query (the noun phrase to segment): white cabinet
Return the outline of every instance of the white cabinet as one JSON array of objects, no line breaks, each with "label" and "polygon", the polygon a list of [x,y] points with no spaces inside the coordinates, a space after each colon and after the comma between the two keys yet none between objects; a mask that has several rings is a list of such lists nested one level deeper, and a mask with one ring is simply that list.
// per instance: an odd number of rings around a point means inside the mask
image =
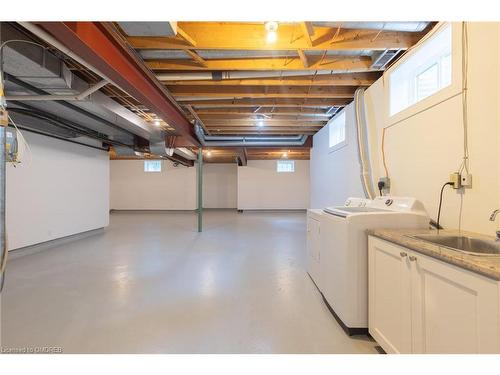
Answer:
[{"label": "white cabinet", "polygon": [[309,274],[319,288],[320,280],[319,281],[320,274],[320,250],[321,246],[320,235],[320,220],[313,215],[308,215],[307,220],[307,269]]},{"label": "white cabinet", "polygon": [[387,353],[500,353],[500,283],[486,277],[391,243],[371,236],[369,240],[369,331]]},{"label": "white cabinet", "polygon": [[371,334],[387,353],[411,353],[411,316],[410,275],[407,251],[390,243],[369,237],[369,330]]}]

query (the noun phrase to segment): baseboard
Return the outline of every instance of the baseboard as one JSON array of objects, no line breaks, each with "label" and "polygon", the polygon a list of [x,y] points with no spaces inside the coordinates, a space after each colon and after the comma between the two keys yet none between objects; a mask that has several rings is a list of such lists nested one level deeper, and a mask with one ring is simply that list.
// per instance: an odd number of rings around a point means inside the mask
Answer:
[{"label": "baseboard", "polygon": [[[112,209],[108,212],[113,213],[192,213],[196,213],[198,209],[180,210],[175,209],[170,210],[160,209]],[[236,211],[236,208],[203,208],[203,211]]]},{"label": "baseboard", "polygon": [[178,209],[112,209],[108,212],[113,213],[190,213],[198,211],[195,209],[188,209],[184,210]]},{"label": "baseboard", "polygon": [[59,246],[67,243],[103,233],[105,228],[99,228],[71,235],[62,237],[44,242],[23,247],[15,249],[9,250],[8,255],[9,259],[15,259],[23,256],[32,254],[40,252],[56,246]]},{"label": "baseboard", "polygon": [[305,213],[307,212],[307,209],[261,209],[240,209],[239,207],[238,212],[279,212],[281,213],[286,212]]}]

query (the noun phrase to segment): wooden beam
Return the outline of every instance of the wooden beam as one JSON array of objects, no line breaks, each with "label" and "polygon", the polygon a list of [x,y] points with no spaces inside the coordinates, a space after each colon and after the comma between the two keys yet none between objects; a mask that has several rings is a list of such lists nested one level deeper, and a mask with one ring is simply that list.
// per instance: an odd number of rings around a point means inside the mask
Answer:
[{"label": "wooden beam", "polygon": [[169,90],[174,97],[179,101],[188,101],[193,98],[229,98],[319,98],[350,99],[354,97],[355,87],[328,87],[324,86],[311,88],[294,86],[293,87],[261,86],[248,86],[250,87],[232,86],[215,87],[207,86],[168,86]]},{"label": "wooden beam", "polygon": [[314,30],[313,26],[311,22],[300,22],[300,26],[307,44],[309,47],[313,47],[313,42],[312,38],[314,34]]},{"label": "wooden beam", "polygon": [[301,61],[304,67],[305,68],[309,68],[309,63],[308,58],[305,53],[302,49],[297,50],[298,53]]},{"label": "wooden beam", "polygon": [[177,34],[190,45],[194,47],[198,46],[197,45],[196,41],[187,33],[180,27],[178,25],[177,30]]},{"label": "wooden beam", "polygon": [[274,130],[268,131],[262,131],[258,132],[253,130],[248,131],[246,130],[232,130],[228,131],[225,131],[217,132],[218,135],[250,135],[254,136],[263,135],[313,135],[317,133],[317,131],[278,131]]},{"label": "wooden beam", "polygon": [[229,115],[252,116],[266,115],[274,117],[287,116],[300,116],[327,117],[331,117],[331,114],[327,114],[325,110],[321,109],[308,108],[302,110],[295,108],[261,108],[257,113],[254,109],[236,108],[225,108],[221,109],[215,108],[208,108],[204,109],[197,110],[198,115],[203,117],[205,115]]},{"label": "wooden beam", "polygon": [[334,57],[330,56],[324,59],[319,56],[310,56],[308,59],[308,66],[304,67],[301,59],[297,57],[287,58],[282,57],[268,58],[215,59],[206,60],[206,66],[200,66],[198,63],[188,59],[152,59],[146,60],[146,65],[151,69],[156,71],[169,70],[207,70],[211,71],[224,70],[321,70],[346,71],[347,72],[354,70],[359,71],[368,71],[371,69],[372,61],[370,57],[364,56],[348,56]]},{"label": "wooden beam", "polygon": [[273,86],[325,86],[370,86],[381,76],[381,72],[368,72],[366,73],[344,73],[328,75],[322,75],[298,77],[267,78],[259,79],[226,79],[218,81],[214,80],[195,80],[171,81],[159,79],[166,85],[175,85],[184,86],[188,85],[207,86],[226,86],[231,85],[252,86],[256,85]]},{"label": "wooden beam", "polygon": [[201,118],[203,122],[207,123],[219,121],[246,122],[253,122],[263,121],[268,123],[279,122],[286,122],[290,123],[301,122],[327,122],[331,116],[329,115],[324,115],[323,117],[315,116],[282,115],[276,117],[272,117],[272,115],[266,115],[267,117],[255,115],[235,114],[219,115],[208,114],[210,115],[202,115]]},{"label": "wooden beam", "polygon": [[[196,43],[196,49],[222,49],[245,50],[296,50],[300,49],[325,50],[362,50],[406,49],[410,47],[423,37],[424,33],[384,31],[373,41],[379,30],[357,29],[342,29],[341,33],[337,33],[338,28],[320,27],[314,27],[314,41],[309,42],[308,38],[297,37],[297,24],[280,24],[278,31],[279,37],[275,43],[266,43],[266,31],[263,23],[208,22],[178,22],[181,28],[189,37],[191,41]],[[193,49],[192,45],[173,37],[130,37],[126,39],[132,47],[139,49]]]},{"label": "wooden beam", "polygon": [[206,60],[205,60],[201,57],[193,50],[185,50],[185,52],[189,54],[193,59],[195,61],[202,66],[205,67],[207,66]]},{"label": "wooden beam", "polygon": [[[292,120],[273,120],[262,120],[263,126],[289,126],[293,125],[312,126],[322,126],[326,124],[327,120],[321,121],[314,121]],[[259,121],[255,119],[243,120],[231,120],[215,119],[213,120],[205,121],[205,124],[207,127],[222,126],[249,125],[256,126]]]},{"label": "wooden beam", "polygon": [[279,127],[266,127],[262,128],[252,127],[215,127],[211,129],[214,134],[218,134],[240,132],[244,132],[258,134],[264,132],[264,133],[269,132],[280,133],[301,134],[313,132],[314,133],[320,130],[322,127],[305,128],[295,127],[291,128]]}]

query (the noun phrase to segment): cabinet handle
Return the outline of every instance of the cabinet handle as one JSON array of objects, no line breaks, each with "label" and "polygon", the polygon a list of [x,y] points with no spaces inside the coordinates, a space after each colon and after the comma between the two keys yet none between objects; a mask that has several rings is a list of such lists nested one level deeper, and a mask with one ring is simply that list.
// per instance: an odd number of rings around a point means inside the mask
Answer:
[{"label": "cabinet handle", "polygon": [[402,257],[406,257],[407,255],[407,253],[405,252],[400,252],[400,256]]},{"label": "cabinet handle", "polygon": [[415,261],[418,259],[414,256],[410,256],[409,259],[411,261]]}]

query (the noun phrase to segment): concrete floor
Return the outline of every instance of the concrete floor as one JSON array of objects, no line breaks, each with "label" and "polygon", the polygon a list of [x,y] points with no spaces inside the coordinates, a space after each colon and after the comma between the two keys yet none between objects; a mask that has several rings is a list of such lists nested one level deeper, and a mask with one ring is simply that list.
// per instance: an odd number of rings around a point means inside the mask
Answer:
[{"label": "concrete floor", "polygon": [[353,338],[346,336],[328,310],[305,270],[305,213],[246,212],[240,215],[234,211],[206,211],[203,234],[196,233],[196,215],[192,213],[137,213],[117,212],[112,214],[110,226],[101,233],[10,260],[2,303],[2,346],[9,347],[60,346],[65,353],[375,353],[375,342],[364,336]]}]

